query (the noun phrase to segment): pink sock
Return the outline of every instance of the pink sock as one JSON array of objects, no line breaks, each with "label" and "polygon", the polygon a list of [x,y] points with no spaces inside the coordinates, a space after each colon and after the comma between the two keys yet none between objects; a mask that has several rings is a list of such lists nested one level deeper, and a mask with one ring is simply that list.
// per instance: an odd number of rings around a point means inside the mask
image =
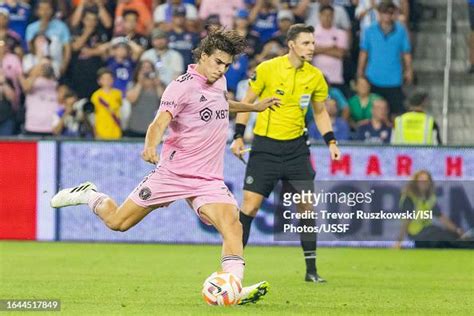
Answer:
[{"label": "pink sock", "polygon": [[235,255],[227,255],[223,256],[221,261],[222,269],[224,272],[228,272],[233,274],[238,277],[242,282],[243,280],[245,263],[243,258],[239,256]]},{"label": "pink sock", "polygon": [[101,203],[104,199],[108,198],[108,195],[107,195],[103,193],[92,191],[91,190],[89,194],[88,205],[95,214],[97,214],[96,211],[96,209]]}]

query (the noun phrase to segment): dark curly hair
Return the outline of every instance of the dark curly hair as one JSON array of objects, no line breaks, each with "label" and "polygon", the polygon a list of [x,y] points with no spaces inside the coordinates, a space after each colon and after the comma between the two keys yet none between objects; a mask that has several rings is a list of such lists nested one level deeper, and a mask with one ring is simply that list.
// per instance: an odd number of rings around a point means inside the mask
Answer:
[{"label": "dark curly hair", "polygon": [[245,38],[239,35],[237,31],[233,30],[227,30],[223,28],[219,27],[211,27],[207,36],[202,40],[197,48],[193,52],[194,58],[197,63],[200,59],[203,53],[209,55],[213,54],[215,50],[220,50],[227,53],[233,57],[243,53],[247,45]]}]

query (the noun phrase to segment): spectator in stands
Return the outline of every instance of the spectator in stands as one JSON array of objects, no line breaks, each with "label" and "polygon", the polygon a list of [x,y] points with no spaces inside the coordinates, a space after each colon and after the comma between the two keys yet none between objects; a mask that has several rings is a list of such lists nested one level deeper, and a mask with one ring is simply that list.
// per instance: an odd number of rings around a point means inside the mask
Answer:
[{"label": "spectator in stands", "polygon": [[165,87],[159,78],[155,70],[154,64],[147,60],[145,60],[140,62],[135,73],[133,85],[127,92],[126,98],[132,104],[132,110],[128,125],[128,129],[125,135],[131,137],[145,137],[148,126],[154,118],[159,106],[162,95]]},{"label": "spectator in stands", "polygon": [[265,44],[260,54],[257,55],[256,58],[259,63],[269,59],[268,56],[275,55],[280,56],[288,53],[288,48],[286,38],[287,32],[289,28],[294,22],[294,17],[292,12],[288,10],[280,10],[277,15],[278,21],[278,31],[272,34],[272,37]]},{"label": "spectator in stands", "polygon": [[153,27],[151,12],[150,12],[148,7],[144,4],[142,0],[119,0],[116,8],[115,15],[114,33],[119,34],[124,32],[124,25],[123,14],[125,11],[132,10],[137,12],[138,14],[137,32],[144,35],[148,35]]},{"label": "spectator in stands", "polygon": [[[30,53],[26,54],[23,58],[23,72],[28,73],[34,66],[38,64],[46,57],[51,59],[51,41],[48,36],[43,33],[37,33],[33,38],[29,44],[30,48]],[[60,70],[61,64],[56,60],[52,60],[52,63],[56,78],[60,76]]]},{"label": "spectator in stands", "polygon": [[141,57],[141,60],[150,60],[155,66],[159,77],[164,84],[167,85],[184,72],[184,63],[181,54],[174,50],[168,48],[168,42],[167,33],[159,29],[155,29],[152,33],[152,42],[153,48],[145,51]]},{"label": "spectator in stands", "polygon": [[76,28],[80,27],[81,22],[84,20],[84,16],[87,11],[91,11],[97,14],[98,18],[98,26],[104,31],[112,29],[113,25],[113,19],[112,12],[114,12],[113,1],[101,0],[79,0],[77,5],[75,8],[70,20],[70,24],[71,28]]},{"label": "spectator in stands", "polygon": [[402,85],[404,79],[406,84],[411,84],[413,80],[413,74],[411,50],[411,46],[406,28],[399,23],[395,21],[394,17],[396,6],[390,1],[380,3],[378,9],[380,17],[379,22],[370,26],[364,31],[361,42],[357,74],[359,76],[366,76],[371,84],[373,92],[385,98],[389,102],[391,117],[395,116],[404,112]]},{"label": "spectator in stands", "polygon": [[120,90],[113,88],[114,80],[114,74],[110,69],[102,68],[98,70],[97,78],[100,88],[94,92],[91,98],[91,101],[94,106],[95,118],[95,137],[98,139],[118,139],[122,137],[122,132],[120,118],[120,111],[122,104],[122,94]]},{"label": "spectator in stands", "polygon": [[227,82],[227,88],[229,92],[236,93],[238,83],[247,77],[247,71],[249,64],[250,59],[247,54],[243,54],[239,57],[236,57],[234,61],[229,68],[225,75]]},{"label": "spectator in stands", "polygon": [[50,56],[54,63],[59,65],[59,72],[62,76],[67,70],[71,57],[70,33],[67,25],[59,19],[53,18],[54,8],[52,2],[49,0],[39,0],[37,6],[36,13],[39,19],[39,20],[28,25],[26,32],[26,39],[29,45],[38,33],[44,33],[49,39],[51,41],[50,46]]},{"label": "spectator in stands", "polygon": [[15,92],[12,81],[6,77],[2,70],[0,68],[0,136],[9,136],[14,134],[15,126],[15,112],[13,107],[13,103],[16,97]]},{"label": "spectator in stands", "polygon": [[52,135],[52,123],[53,115],[56,111],[58,106],[57,97],[57,90],[58,82],[56,78],[51,59],[44,57],[29,71],[25,78],[21,78],[22,88],[26,95],[25,104],[26,111],[25,130],[25,134],[29,135],[44,136]]},{"label": "spectator in stands", "polygon": [[30,21],[31,17],[31,9],[30,5],[22,1],[18,0],[4,0],[0,5],[0,7],[8,10],[9,14],[9,28],[20,36],[23,42],[26,43],[26,30],[27,26]]},{"label": "spectator in stands", "polygon": [[240,9],[242,10],[237,10],[235,15],[233,28],[238,32],[240,36],[244,37],[246,39],[247,45],[245,52],[249,57],[251,59],[257,54],[261,52],[260,38],[258,33],[250,29],[249,20],[248,22],[249,12],[245,9]]},{"label": "spectator in stands", "polygon": [[420,170],[413,175],[412,179],[403,190],[400,201],[400,212],[413,211],[418,213],[428,210],[432,212],[433,217],[436,217],[438,224],[433,223],[432,218],[422,218],[418,215],[416,219],[403,221],[395,247],[400,249],[401,243],[407,234],[410,239],[414,241],[416,248],[459,248],[472,246],[472,242],[470,244],[459,240],[464,233],[463,229],[455,224],[449,217],[441,213],[437,200],[435,187],[433,179],[430,173],[425,170]]},{"label": "spectator in stands", "polygon": [[111,47],[110,51],[109,56],[106,63],[107,68],[113,73],[114,80],[113,84],[113,88],[119,89],[122,93],[123,96],[125,96],[128,84],[132,78],[136,65],[136,60],[140,54],[136,50],[132,51],[132,45],[130,41],[126,38],[122,37],[117,37],[111,41],[110,45],[108,44],[104,44]]},{"label": "spectator in stands", "polygon": [[277,17],[278,21],[278,31],[273,34],[272,33],[272,37],[269,42],[275,41],[280,47],[282,47],[286,48],[287,46],[287,33],[292,24],[294,24],[295,20],[293,13],[289,10],[280,10],[278,13]]},{"label": "spectator in stands", "polygon": [[235,96],[235,100],[240,101],[241,101],[247,92],[249,85],[249,78],[251,78],[255,73],[256,66],[259,64],[256,60],[251,60],[247,69],[247,75],[245,79],[243,79],[238,83]]},{"label": "spectator in stands", "polygon": [[344,83],[343,70],[343,59],[347,52],[349,44],[346,32],[333,26],[334,16],[334,7],[327,5],[325,5],[320,7],[320,13],[319,23],[316,27],[314,33],[316,46],[315,51],[315,55],[313,60],[313,64],[322,71],[330,85],[338,88],[345,93],[347,89]]},{"label": "spectator in stands", "polygon": [[253,30],[259,34],[262,45],[263,45],[269,40],[270,40],[273,34],[278,31],[278,27],[277,18],[278,9],[274,1],[270,0],[256,0],[255,5],[251,10],[248,18]]},{"label": "spectator in stands", "polygon": [[225,27],[231,29],[233,25],[233,19],[237,11],[245,8],[244,0],[227,0],[224,5],[221,0],[201,0],[199,10],[199,18],[204,21],[208,17],[213,14],[218,15],[221,23]]},{"label": "spectator in stands", "polygon": [[290,10],[292,13],[294,17],[294,23],[305,23],[306,13],[305,11],[299,10],[299,6],[303,5],[307,6],[309,3],[309,1],[303,0],[281,0],[280,3],[280,10]]},{"label": "spectator in stands", "polygon": [[399,116],[395,120],[394,129],[392,133],[392,143],[395,144],[420,145],[436,145],[441,144],[441,136],[438,124],[436,122],[432,116],[426,113],[426,108],[428,107],[429,97],[427,93],[423,92],[416,92],[409,100],[410,107],[408,112]]},{"label": "spectator in stands", "polygon": [[194,32],[190,32],[186,31],[185,24],[185,15],[186,13],[184,7],[177,7],[173,13],[172,24],[172,28],[168,35],[168,44],[169,48],[173,49],[181,54],[184,63],[184,67],[186,67],[193,62],[193,55],[192,50],[198,45],[199,41],[199,34]]},{"label": "spectator in stands", "polygon": [[80,98],[89,98],[98,87],[96,77],[97,70],[103,66],[102,53],[100,46],[108,42],[109,38],[107,34],[103,29],[98,27],[99,23],[99,18],[96,12],[87,10],[83,14],[81,26],[72,31],[72,51],[73,51],[71,63],[68,73],[67,82],[77,93]]},{"label": "spectator in stands", "polygon": [[470,66],[469,73],[474,74],[474,0],[468,0],[469,2],[469,15],[470,27],[471,29],[469,41],[470,59]]},{"label": "spectator in stands", "polygon": [[57,87],[56,92],[57,90],[57,99],[58,107],[60,108],[64,108],[65,106],[66,93],[67,95],[71,90],[67,85],[63,84],[59,84]]},{"label": "spectator in stands", "polygon": [[357,140],[372,144],[376,143],[381,144],[386,144],[390,143],[391,137],[391,126],[387,123],[389,122],[388,111],[388,104],[384,99],[380,98],[373,101],[372,116],[370,120],[366,121],[361,121],[356,131],[356,135],[355,140]]},{"label": "spectator in stands", "polygon": [[334,9],[334,14],[333,23],[335,27],[343,30],[348,32],[348,35],[351,30],[351,24],[350,19],[345,9],[341,6],[333,4],[333,0],[320,0],[312,3],[308,0],[302,0],[302,4],[298,11],[307,12],[306,23],[315,27],[320,24],[319,17],[320,19],[320,8],[323,6],[332,6]]},{"label": "spectator in stands", "polygon": [[9,28],[9,12],[6,8],[0,7],[0,40],[5,41],[8,48],[8,51],[22,58],[24,53],[23,47],[24,47],[23,41],[19,34],[10,29]]},{"label": "spectator in stands", "polygon": [[[379,18],[377,8],[380,4],[387,0],[358,0],[358,4],[355,13],[356,18],[360,21],[360,29],[363,31],[372,24],[377,22]],[[403,24],[407,27],[408,24],[410,12],[409,4],[408,0],[393,0],[394,5],[397,7],[395,14],[397,19]]]},{"label": "spectator in stands", "polygon": [[3,74],[7,79],[11,80],[13,86],[15,90],[15,98],[13,101],[13,105],[15,110],[18,108],[21,91],[20,83],[19,79],[23,72],[22,67],[21,61],[17,55],[13,54],[8,51],[7,43],[3,40],[0,40],[0,68]]},{"label": "spectator in stands", "polygon": [[349,122],[350,118],[350,113],[349,104],[347,99],[341,89],[340,89],[336,86],[329,85],[328,88],[328,93],[330,98],[336,101],[336,103],[338,111],[338,116],[342,117],[346,122]]},{"label": "spectator in stands", "polygon": [[[338,110],[337,106],[336,101],[332,99],[328,99],[326,102],[326,108],[329,115],[330,116],[334,134],[337,139],[342,141],[349,140],[350,130],[349,126],[346,120],[338,116]],[[319,131],[314,121],[315,120],[311,120],[308,125],[308,133],[310,137],[316,140],[322,140],[323,138],[319,132]]]},{"label": "spectator in stands", "polygon": [[358,77],[356,83],[356,95],[355,95],[349,99],[350,121],[351,126],[356,129],[360,123],[371,119],[372,115],[373,102],[381,97],[371,92],[370,84],[365,77]]},{"label": "spectator in stands", "polygon": [[188,30],[193,31],[197,31],[196,26],[196,22],[198,18],[198,12],[195,5],[189,3],[185,3],[181,0],[167,0],[166,3],[157,6],[153,14],[153,20],[156,25],[161,29],[168,31],[171,29],[172,14],[174,9],[181,6],[185,8],[186,12],[186,21],[190,21],[190,25]]},{"label": "spectator in stands", "polygon": [[117,34],[117,36],[126,38],[129,40],[129,44],[134,46],[133,49],[135,51],[140,55],[142,54],[144,50],[150,48],[150,42],[148,37],[138,32],[138,12],[134,10],[125,10],[122,15],[123,23],[123,28],[121,33]]},{"label": "spectator in stands", "polygon": [[[88,122],[85,118],[84,114],[81,109],[77,106],[78,97],[76,93],[69,89],[64,96],[64,106],[59,108],[53,116],[53,134],[57,136],[74,137],[80,137],[82,128],[80,128],[84,125],[88,125]],[[90,124],[88,128],[90,131]]]}]

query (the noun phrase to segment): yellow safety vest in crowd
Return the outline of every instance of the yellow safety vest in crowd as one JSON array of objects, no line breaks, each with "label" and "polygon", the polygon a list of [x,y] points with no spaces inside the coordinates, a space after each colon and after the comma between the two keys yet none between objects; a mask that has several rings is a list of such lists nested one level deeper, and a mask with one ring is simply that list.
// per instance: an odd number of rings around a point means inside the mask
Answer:
[{"label": "yellow safety vest in crowd", "polygon": [[[417,213],[421,213],[425,211],[431,210],[435,207],[437,200],[434,194],[425,200],[418,197],[412,194],[403,194],[400,201],[400,207],[402,207],[404,202],[406,198],[410,198],[414,205],[414,209]],[[408,228],[408,233],[411,235],[415,235],[421,232],[424,228],[432,225],[432,219],[416,219],[410,221]],[[414,211],[412,210],[401,210],[404,211]]]},{"label": "yellow safety vest in crowd", "polygon": [[261,100],[270,97],[278,97],[281,101],[281,107],[276,107],[272,110],[268,109],[258,114],[254,130],[254,134],[267,137],[278,140],[289,140],[297,138],[303,134],[305,126],[305,115],[309,106],[314,102],[324,102],[328,97],[328,86],[321,71],[306,61],[299,69],[294,68],[288,58],[288,54],[268,60],[262,63],[257,66],[255,75],[249,81],[250,87],[254,93],[258,95]]},{"label": "yellow safety vest in crowd", "polygon": [[394,134],[394,139],[393,143],[398,144],[433,144],[434,142],[433,138],[434,122],[433,117],[423,112],[411,111],[399,116],[395,119]]}]

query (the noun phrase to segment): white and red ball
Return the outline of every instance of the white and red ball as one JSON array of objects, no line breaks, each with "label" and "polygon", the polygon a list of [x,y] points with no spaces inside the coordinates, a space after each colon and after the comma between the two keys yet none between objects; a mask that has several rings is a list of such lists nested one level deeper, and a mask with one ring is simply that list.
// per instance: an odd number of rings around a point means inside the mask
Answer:
[{"label": "white and red ball", "polygon": [[240,298],[242,287],[240,279],[233,274],[228,272],[215,272],[204,281],[202,290],[202,294],[205,302],[210,305],[229,306],[237,304]]}]

